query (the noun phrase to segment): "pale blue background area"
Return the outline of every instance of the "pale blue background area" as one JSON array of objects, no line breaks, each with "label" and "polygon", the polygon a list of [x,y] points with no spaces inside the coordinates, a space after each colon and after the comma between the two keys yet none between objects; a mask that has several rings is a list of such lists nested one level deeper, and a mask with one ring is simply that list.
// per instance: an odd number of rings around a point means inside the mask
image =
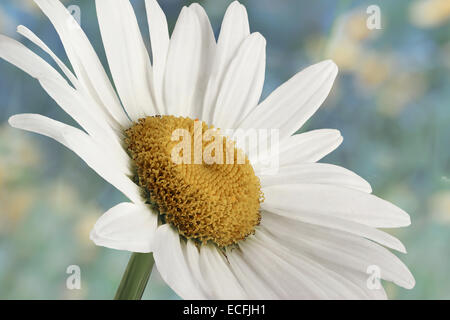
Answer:
[{"label": "pale blue background area", "polygon": [[[450,166],[449,158],[450,118],[450,30],[449,17],[439,17],[440,9],[421,10],[422,14],[416,18],[410,13],[416,1],[362,1],[250,0],[242,2],[247,6],[252,30],[260,32],[267,38],[267,69],[264,96],[304,67],[327,58],[333,58],[340,67],[340,73],[330,96],[323,106],[301,131],[331,127],[341,130],[344,140],[340,148],[324,160],[347,167],[367,179],[372,185],[375,194],[398,205],[410,213],[413,223],[411,227],[393,231],[406,245],[409,254],[401,257],[416,277],[417,285],[410,291],[390,285],[386,287],[391,298],[408,299],[414,298],[433,299],[450,298]],[[0,61],[0,299],[55,299],[112,299],[128,259],[128,253],[94,246],[87,237],[90,229],[100,213],[125,199],[122,195],[96,175],[70,151],[48,139],[9,128],[5,122],[11,115],[24,112],[40,113],[68,123],[73,123],[30,77],[4,61]],[[29,0],[0,0],[0,33],[9,35],[36,49],[15,32],[16,25],[23,24],[35,32],[67,63],[62,47],[51,24]],[[106,66],[105,59],[93,2],[72,0],[64,3],[81,7],[81,24]],[[144,298],[172,299],[177,297],[155,273]],[[201,1],[211,18],[216,34],[229,1]],[[367,32],[365,10],[370,3],[381,6],[382,30]],[[82,290],[66,290],[67,265],[78,264],[82,271]],[[181,8],[191,1],[169,0],[162,4],[172,29]],[[143,1],[137,0],[134,3],[146,42],[148,34]],[[423,26],[424,22],[431,21],[429,26]]]}]

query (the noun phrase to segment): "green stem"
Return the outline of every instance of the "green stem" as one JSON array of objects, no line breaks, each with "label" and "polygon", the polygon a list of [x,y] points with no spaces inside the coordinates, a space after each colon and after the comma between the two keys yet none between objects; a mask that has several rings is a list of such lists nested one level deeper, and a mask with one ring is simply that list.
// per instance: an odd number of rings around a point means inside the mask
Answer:
[{"label": "green stem", "polygon": [[124,274],[122,278],[121,282],[114,298],[116,300],[140,300],[146,287],[148,281],[151,273],[154,262],[153,253],[133,253],[131,256]]}]

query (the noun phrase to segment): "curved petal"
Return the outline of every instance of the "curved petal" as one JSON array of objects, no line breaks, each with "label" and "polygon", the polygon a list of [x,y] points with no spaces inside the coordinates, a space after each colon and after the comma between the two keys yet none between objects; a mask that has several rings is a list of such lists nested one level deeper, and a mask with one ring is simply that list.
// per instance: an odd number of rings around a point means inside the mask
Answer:
[{"label": "curved petal", "polygon": [[[279,167],[294,165],[304,163],[310,163],[317,162],[337,148],[342,143],[343,139],[339,131],[331,129],[319,129],[288,137],[279,143],[279,152],[268,153],[264,158],[264,155],[256,159],[254,164],[255,170],[264,172],[264,163],[278,163]],[[265,142],[259,141],[261,144]],[[278,159],[274,159],[274,157],[278,157]]]},{"label": "curved petal", "polygon": [[223,129],[231,129],[235,128],[238,121],[247,115],[249,111],[257,105],[261,95],[264,82],[265,70],[265,52],[266,42],[263,36],[258,33],[253,33],[244,41],[238,51],[236,56],[232,61],[226,72],[223,82],[220,88],[216,104],[214,111],[213,122],[216,127]]},{"label": "curved petal", "polygon": [[78,88],[78,80],[74,75],[67,67],[53,52],[49,47],[30,30],[21,24],[17,29],[17,32],[25,37],[41,48],[45,52],[52,58],[67,77],[74,86]]},{"label": "curved petal", "polygon": [[153,79],[155,98],[157,102],[157,108],[161,114],[165,114],[163,95],[164,76],[170,39],[167,21],[166,17],[156,0],[146,0],[145,2],[149,27],[153,62]]},{"label": "curved petal", "polygon": [[368,193],[372,192],[370,184],[365,180],[353,172],[342,167],[330,164],[322,163],[303,163],[305,164],[290,165],[279,168],[277,175],[265,175],[259,176],[262,188],[276,185],[297,184],[320,184],[340,186],[361,191]]},{"label": "curved petal", "polygon": [[346,268],[335,264],[324,261],[320,262],[326,267],[341,275],[363,290],[364,290],[367,297],[372,300],[387,300],[388,298],[386,293],[382,285],[376,286],[368,286],[367,284],[370,279],[371,274],[366,272],[359,272],[352,270]]},{"label": "curved petal", "polygon": [[115,93],[112,85],[97,55],[85,34],[74,18],[59,0],[33,0],[50,20],[58,33],[77,77],[82,87],[83,91],[89,94],[101,107],[102,111],[112,127],[119,129],[129,126],[129,121]]},{"label": "curved petal", "polygon": [[[345,278],[331,270],[326,268],[316,261],[286,246],[278,241],[262,228],[256,232],[255,237],[257,244],[266,248],[273,254],[281,258],[287,263],[295,268],[297,272],[305,276],[312,281],[315,287],[314,292],[316,298],[325,299],[367,299],[368,297],[364,290]],[[280,282],[279,286],[286,286],[286,283]],[[273,276],[283,279],[279,274]],[[305,286],[301,286],[301,292]],[[279,273],[284,272],[281,269]],[[314,296],[310,296],[309,298],[314,298]]]},{"label": "curved petal", "polygon": [[170,43],[166,67],[164,91],[164,97],[166,104],[166,113],[177,116],[187,116],[194,119],[198,117],[203,101],[204,87],[206,84],[210,61],[215,43],[212,43],[211,33],[204,20],[199,18],[200,10],[198,6],[188,7],[184,7],[181,12],[172,35]]},{"label": "curved petal", "polygon": [[415,282],[414,277],[400,259],[385,248],[367,239],[337,230],[291,220],[281,219],[273,219],[267,229],[274,238],[285,246],[291,248],[293,252],[300,252],[305,255],[310,257],[328,268],[333,268],[333,265],[338,265],[349,272],[366,274],[366,279],[368,279],[367,268],[371,266],[375,266],[379,268],[381,278],[393,282],[398,285],[409,289],[415,286]]},{"label": "curved petal", "polygon": [[70,149],[83,159],[87,165],[99,174],[103,178],[119,190],[132,201],[137,203],[141,202],[139,187],[128,178],[114,159],[106,152],[102,146],[94,142],[92,138],[80,130],[62,123],[40,115],[34,114],[22,114],[11,117],[9,120],[10,125],[16,128],[34,132],[52,138]]},{"label": "curved petal", "polygon": [[242,43],[249,35],[250,31],[247,12],[244,6],[237,1],[230,4],[225,14],[218,39],[217,48],[212,68],[205,95],[202,116],[202,120],[212,124],[213,121],[213,115],[217,99],[222,82],[231,61],[235,56]]},{"label": "curved petal", "polygon": [[230,268],[229,262],[225,260],[223,255],[215,245],[203,245],[200,249],[200,269],[203,281],[207,290],[207,299],[247,299],[248,297],[233,273]]},{"label": "curved petal", "polygon": [[321,215],[316,213],[312,214],[305,212],[289,212],[281,210],[272,209],[272,211],[263,213],[263,217],[261,225],[271,224],[275,220],[280,219],[289,223],[289,221],[298,221],[350,233],[359,236],[369,239],[378,243],[406,254],[406,250],[403,244],[396,238],[383,231],[357,223],[339,218]]},{"label": "curved petal", "polygon": [[198,289],[203,293],[200,295],[207,297],[210,290],[209,287],[204,278],[200,266],[200,253],[196,243],[191,239],[187,239],[185,247],[183,246],[187,264],[189,269],[192,274],[192,276],[195,280],[198,285]]},{"label": "curved petal", "polygon": [[70,86],[67,82],[56,70],[40,57],[19,42],[4,36],[0,35],[0,57],[11,63],[38,80],[45,91],[57,102],[59,106],[85,129],[95,139],[103,141],[116,152],[121,153],[121,148],[117,140],[117,135],[104,120],[97,107],[85,98],[76,90]]},{"label": "curved petal", "polygon": [[254,237],[249,237],[239,245],[244,259],[259,276],[259,277],[264,278],[268,286],[275,292],[278,299],[318,299],[327,297],[326,287],[319,285],[316,280],[310,274],[305,272],[288,262],[285,256],[278,255],[273,249],[262,243]]},{"label": "curved petal", "polygon": [[228,260],[225,260],[223,253],[220,252],[218,248],[210,244],[197,247],[193,240],[186,240],[185,254],[188,266],[196,282],[202,290],[202,292],[206,299],[245,299],[247,296],[230,268],[232,268]]},{"label": "curved petal", "polygon": [[149,56],[144,44],[134,11],[129,0],[115,0],[113,6],[109,0],[96,0],[97,14],[103,42],[114,82],[125,109],[132,121],[136,121],[140,118],[154,115],[158,112],[153,102],[152,93],[153,84],[152,77],[152,70]]},{"label": "curved petal", "polygon": [[100,124],[98,123],[99,115],[92,114],[92,110],[90,102],[80,95],[80,93],[61,81],[49,79],[42,79],[40,82],[45,91],[53,98],[58,105],[75,119],[89,134],[95,142],[100,144],[102,148],[112,157],[113,161],[120,165],[120,168],[127,174],[131,175],[129,164],[130,158],[123,148],[118,134],[100,120]]},{"label": "curved petal", "polygon": [[244,129],[251,128],[275,129],[276,128],[280,129],[280,142],[297,131],[316,111],[324,101],[330,91],[338,70],[336,65],[331,60],[327,60],[309,67],[300,72],[278,88],[257,107],[242,121],[239,127]]},{"label": "curved petal", "polygon": [[119,250],[125,250],[133,252],[151,252],[151,248],[152,238],[157,230],[158,220],[158,215],[147,206],[142,204],[126,203],[121,203],[110,209],[99,218],[93,228],[90,234],[90,239],[97,245]]},{"label": "curved petal", "polygon": [[270,186],[262,189],[265,196],[265,200],[261,207],[269,211],[276,209],[294,212],[306,212],[312,214],[317,214],[334,217],[359,223],[365,225],[378,228],[386,228],[406,226],[410,224],[410,218],[408,214],[394,205],[373,195],[358,191],[346,188],[328,185],[308,184],[293,184],[287,185]]},{"label": "curved petal", "polygon": [[168,224],[164,224],[158,228],[152,242],[152,249],[156,265],[163,279],[178,295],[184,299],[205,299],[201,286],[194,278],[187,260],[187,253],[186,244],[181,242],[182,241],[177,231],[173,227]]},{"label": "curved petal", "polygon": [[[349,272],[346,268],[337,268],[307,255],[304,250],[287,245],[282,241],[277,241],[269,232],[259,228],[256,232],[255,236],[244,241],[240,249],[227,249],[226,254],[234,272],[251,299],[280,299],[284,298],[291,299],[299,298],[310,299],[314,298],[329,299],[382,299],[387,297],[379,293],[385,290],[369,290],[366,286],[367,275],[356,271]],[[286,273],[295,273],[292,277],[286,276]],[[259,259],[256,254],[260,254]]]},{"label": "curved petal", "polygon": [[331,129],[320,129],[288,137],[280,146],[280,166],[282,166],[305,162],[316,162],[318,161],[333,151],[342,143],[343,139],[339,131]]},{"label": "curved petal", "polygon": [[191,114],[193,118],[197,119],[201,118],[205,93],[210,75],[217,45],[212,27],[206,12],[198,3],[194,3],[189,6],[197,17],[200,24],[202,49],[202,54],[203,56],[198,77],[198,82],[196,90],[194,104],[192,108]]},{"label": "curved petal", "polygon": [[51,66],[44,60],[25,46],[19,42],[6,36],[0,35],[0,58],[1,58],[14,65],[30,75],[34,78],[38,79],[52,79],[59,80],[63,83],[67,83],[65,79]]},{"label": "curved petal", "polygon": [[269,300],[277,299],[277,293],[268,281],[264,274],[257,273],[250,263],[247,262],[248,257],[240,248],[226,248],[226,254],[232,270],[250,299]]}]

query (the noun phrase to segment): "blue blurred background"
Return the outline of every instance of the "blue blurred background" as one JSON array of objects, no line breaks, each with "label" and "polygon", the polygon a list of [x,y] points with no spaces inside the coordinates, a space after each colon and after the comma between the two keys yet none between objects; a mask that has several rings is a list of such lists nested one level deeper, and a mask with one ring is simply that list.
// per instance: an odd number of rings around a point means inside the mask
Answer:
[{"label": "blue blurred background", "polygon": [[[267,38],[267,66],[264,96],[304,67],[330,57],[339,65],[340,72],[331,94],[320,110],[301,131],[319,128],[335,128],[341,130],[345,140],[340,148],[324,160],[347,167],[367,179],[372,185],[375,194],[396,204],[411,214],[412,226],[394,231],[407,247],[409,253],[401,257],[416,277],[417,285],[412,291],[387,284],[389,298],[406,299],[450,299],[450,138],[450,0],[408,1],[366,1],[248,0],[243,2],[247,7],[252,31],[261,32]],[[0,299],[109,299],[113,297],[129,257],[128,253],[94,246],[87,235],[101,213],[124,199],[122,195],[96,175],[76,156],[54,141],[10,128],[6,122],[11,115],[24,112],[40,113],[68,123],[73,123],[28,75],[0,60]],[[31,0],[0,0],[0,33],[16,38],[32,48],[37,48],[15,33],[16,26],[22,24],[34,31],[67,63],[63,49],[52,26]],[[62,1],[67,5],[78,5],[81,9],[81,24],[106,66],[106,62],[99,31],[93,1]],[[150,299],[177,299],[155,271],[143,298]],[[217,35],[224,12],[230,1],[199,1],[205,7]],[[183,5],[189,5],[191,1],[165,0],[160,2],[168,18],[171,31]],[[73,264],[81,266],[82,290],[67,290],[66,285],[66,268]],[[374,3],[381,8],[381,30],[368,30],[366,8]],[[148,46],[148,33],[143,0],[133,1]]]}]

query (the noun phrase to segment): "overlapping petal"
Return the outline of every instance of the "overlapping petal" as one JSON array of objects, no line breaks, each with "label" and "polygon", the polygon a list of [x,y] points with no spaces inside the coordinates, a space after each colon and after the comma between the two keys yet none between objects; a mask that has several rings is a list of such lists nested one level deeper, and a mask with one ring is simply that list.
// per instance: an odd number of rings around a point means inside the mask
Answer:
[{"label": "overlapping petal", "polygon": [[101,33],[109,65],[115,85],[124,107],[132,121],[136,121],[140,118],[156,115],[158,110],[155,104],[152,96],[153,92],[153,77],[150,59],[142,38],[134,11],[129,0],[114,0],[113,6],[110,0],[96,0],[97,14]]},{"label": "overlapping petal", "polygon": [[126,203],[120,203],[103,214],[97,221],[90,234],[91,240],[97,245],[119,250],[125,250],[133,252],[151,252],[152,239],[157,230],[158,222],[158,214],[154,212],[147,206],[142,204]]}]

